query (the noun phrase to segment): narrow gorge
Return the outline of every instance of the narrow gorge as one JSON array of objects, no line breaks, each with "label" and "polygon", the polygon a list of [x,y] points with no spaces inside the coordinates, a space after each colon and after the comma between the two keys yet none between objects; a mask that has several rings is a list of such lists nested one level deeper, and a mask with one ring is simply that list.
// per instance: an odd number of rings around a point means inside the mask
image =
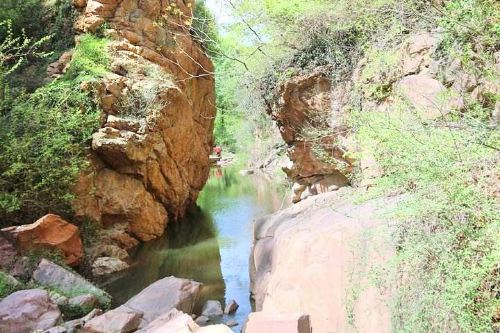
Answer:
[{"label": "narrow gorge", "polygon": [[495,0],[384,0],[371,2],[332,0],[6,0],[0,4],[0,333],[392,333],[495,333],[500,331],[499,235],[500,185],[500,101],[500,7]]}]

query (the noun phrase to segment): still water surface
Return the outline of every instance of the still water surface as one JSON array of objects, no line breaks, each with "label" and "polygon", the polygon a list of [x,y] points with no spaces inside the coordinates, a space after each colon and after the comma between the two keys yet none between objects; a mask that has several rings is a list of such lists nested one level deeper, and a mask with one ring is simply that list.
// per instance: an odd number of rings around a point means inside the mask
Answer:
[{"label": "still water surface", "polygon": [[286,202],[282,193],[261,175],[240,176],[238,172],[239,168],[234,166],[226,168],[215,168],[211,170],[211,175],[198,200],[198,207],[189,212],[185,220],[178,223],[169,224],[167,232],[164,237],[142,245],[131,258],[133,266],[126,275],[108,283],[105,287],[113,297],[116,305],[123,303],[149,285],[161,278],[172,275],[177,277],[193,279],[204,284],[200,305],[206,300],[213,299],[223,302],[234,299],[240,306],[235,316],[222,318],[222,322],[231,319],[235,320],[241,325],[234,330],[239,331],[247,316],[252,310],[249,292],[249,273],[248,264],[252,239],[252,223],[254,219],[279,210]]}]

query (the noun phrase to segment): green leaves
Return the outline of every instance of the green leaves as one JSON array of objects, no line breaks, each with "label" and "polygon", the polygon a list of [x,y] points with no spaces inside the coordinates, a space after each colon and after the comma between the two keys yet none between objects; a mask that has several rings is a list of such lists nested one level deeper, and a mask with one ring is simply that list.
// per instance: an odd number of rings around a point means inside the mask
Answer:
[{"label": "green leaves", "polygon": [[92,36],[83,36],[79,45],[75,51],[69,70],[64,76],[41,88],[30,95],[23,95],[14,100],[8,112],[0,117],[0,220],[11,223],[20,223],[31,222],[41,215],[52,212],[64,215],[71,215],[72,189],[79,172],[87,166],[86,153],[92,134],[99,125],[100,108],[91,92],[81,91],[80,83],[85,80],[94,79],[104,74],[109,60],[106,53],[106,41]]}]

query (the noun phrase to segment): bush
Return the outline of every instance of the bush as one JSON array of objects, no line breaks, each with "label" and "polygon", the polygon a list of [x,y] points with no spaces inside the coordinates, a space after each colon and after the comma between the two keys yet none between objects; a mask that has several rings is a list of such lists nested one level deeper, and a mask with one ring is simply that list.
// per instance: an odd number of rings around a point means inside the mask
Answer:
[{"label": "bush", "polygon": [[52,212],[66,216],[71,215],[72,187],[80,171],[87,166],[85,150],[89,145],[92,133],[98,128],[100,111],[98,104],[94,99],[92,92],[84,92],[80,87],[80,83],[100,77],[105,73],[108,60],[106,53],[106,41],[92,36],[84,36],[74,54],[70,69],[63,77],[39,89],[35,93],[18,98],[9,109],[1,115],[0,132],[0,220],[15,223],[31,222],[41,215]]},{"label": "bush", "polygon": [[487,118],[491,111],[477,106],[474,112],[452,115],[447,121],[435,122],[425,122],[405,111],[407,107],[402,103],[400,112],[391,116],[384,113],[361,113],[354,116],[358,139],[367,150],[372,152],[385,173],[378,181],[377,191],[385,193],[397,190],[406,192],[408,196],[393,214],[397,219],[398,250],[395,277],[402,277],[402,281],[390,280],[391,284],[398,283],[397,295],[393,309],[395,332],[492,332],[492,320],[500,303],[497,297],[498,289],[498,263],[500,259],[500,245],[497,238],[500,221],[498,217],[499,206],[493,195],[495,190],[494,175],[500,171],[499,166],[500,156],[494,147],[500,147],[500,135],[480,120]]}]

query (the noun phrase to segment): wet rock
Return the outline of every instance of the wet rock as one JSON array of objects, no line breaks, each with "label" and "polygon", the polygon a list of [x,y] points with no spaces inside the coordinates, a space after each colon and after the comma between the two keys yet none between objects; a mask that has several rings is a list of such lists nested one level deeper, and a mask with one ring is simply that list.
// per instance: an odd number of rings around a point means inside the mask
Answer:
[{"label": "wet rock", "polygon": [[230,314],[234,314],[237,310],[239,307],[239,306],[235,300],[231,300],[227,302],[224,312],[224,314],[228,315]]},{"label": "wet rock", "polygon": [[199,325],[204,325],[206,324],[211,320],[207,317],[202,315],[195,319],[195,322]]},{"label": "wet rock", "polygon": [[139,313],[143,313],[143,319],[146,323],[150,323],[158,317],[168,312],[174,308],[189,314],[192,312],[194,306],[200,290],[201,284],[195,281],[173,277],[167,277],[156,282],[149,286],[124,304],[126,307]]},{"label": "wet rock", "polygon": [[98,309],[93,309],[93,310],[88,313],[88,314],[81,318],[65,322],[62,326],[67,330],[67,333],[81,333],[81,330],[85,324],[86,323],[97,316],[101,315],[102,314],[102,310]]},{"label": "wet rock", "polygon": [[71,265],[77,265],[83,257],[83,247],[78,227],[64,220],[59,216],[52,214],[48,214],[31,224],[15,227],[4,228],[2,231],[7,237],[13,240],[14,244],[19,251],[24,252],[31,250],[42,249],[51,249],[59,251],[63,254],[66,264]]},{"label": "wet rock", "polygon": [[61,318],[61,313],[56,305],[50,299],[47,291],[39,289],[31,289],[15,292],[3,299],[0,303],[0,332],[30,333],[36,330],[46,330],[53,327],[58,324]]},{"label": "wet rock", "polygon": [[88,321],[84,326],[84,332],[93,333],[127,333],[135,331],[140,326],[142,315],[141,313],[130,309],[124,306],[121,306],[113,310],[107,312]]},{"label": "wet rock", "polygon": [[204,305],[202,311],[202,315],[208,317],[222,316],[223,314],[222,306],[220,302],[215,300],[208,300]]},{"label": "wet rock", "polygon": [[109,295],[89,282],[79,275],[55,264],[43,258],[42,260],[33,274],[33,280],[39,283],[39,284],[51,287],[56,288],[64,292],[70,293],[75,290],[79,290],[83,293],[91,293],[98,297],[103,301],[109,301],[111,299]]},{"label": "wet rock", "polygon": [[309,316],[301,314],[268,314],[260,312],[255,313],[251,313],[246,324],[245,333],[311,333],[311,326]]},{"label": "wet rock", "polygon": [[110,257],[102,257],[96,259],[92,265],[92,273],[95,277],[99,277],[108,275],[122,271],[130,267],[128,264],[119,259]]},{"label": "wet rock", "polygon": [[91,294],[86,294],[82,295],[76,296],[70,299],[69,300],[69,305],[73,307],[90,308],[91,308],[97,305],[98,301],[97,297]]}]

